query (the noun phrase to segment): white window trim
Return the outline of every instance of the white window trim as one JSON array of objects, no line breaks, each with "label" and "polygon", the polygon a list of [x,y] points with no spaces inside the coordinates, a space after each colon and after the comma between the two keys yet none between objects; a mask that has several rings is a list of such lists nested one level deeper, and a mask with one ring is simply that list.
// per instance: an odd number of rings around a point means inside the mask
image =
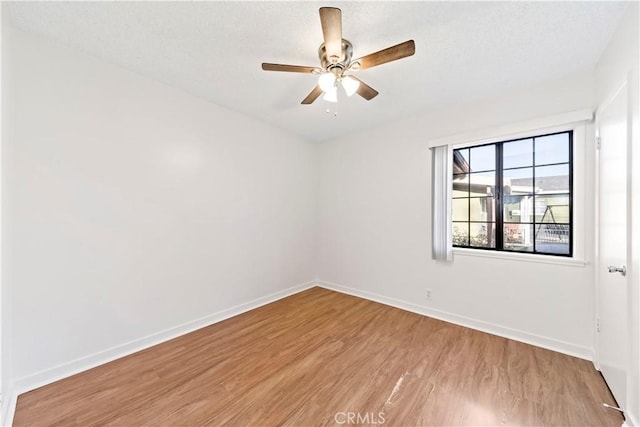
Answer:
[{"label": "white window trim", "polygon": [[578,124],[582,122],[589,122],[593,121],[594,114],[592,110],[587,109],[570,112],[497,127],[478,130],[466,133],[443,137],[430,140],[427,145],[429,147],[444,145],[450,145],[456,148],[461,148],[465,146],[478,145],[486,143],[498,142],[513,139],[525,138],[541,132],[552,133],[556,128],[569,129],[568,126]]},{"label": "white window trim", "polygon": [[520,253],[453,247],[454,256],[467,256],[506,259],[510,260],[572,266],[586,266],[590,262],[586,259],[587,231],[587,216],[588,210],[586,188],[586,167],[588,159],[588,152],[587,147],[592,143],[594,138],[588,131],[588,125],[593,119],[593,110],[580,110],[558,115],[487,129],[432,140],[428,143],[429,147],[441,145],[450,145],[453,149],[523,138],[566,131],[573,131],[573,187],[572,191],[573,205],[573,257],[561,257],[550,255]]},{"label": "white window trim", "polygon": [[[482,249],[454,247],[453,250],[454,256],[491,258],[518,261],[569,266],[579,267],[583,267],[589,264],[589,262],[575,257],[562,257],[550,255],[498,251],[482,250]],[[574,240],[574,247],[575,245],[575,238]]]}]

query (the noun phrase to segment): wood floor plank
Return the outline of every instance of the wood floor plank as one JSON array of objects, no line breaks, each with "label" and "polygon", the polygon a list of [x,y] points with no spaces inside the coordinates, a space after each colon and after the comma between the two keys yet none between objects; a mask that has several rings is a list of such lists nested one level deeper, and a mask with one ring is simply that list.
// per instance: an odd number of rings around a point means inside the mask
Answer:
[{"label": "wood floor plank", "polygon": [[359,424],[414,425],[568,425],[619,426],[623,418],[616,412],[602,408],[602,402],[614,403],[604,381],[590,362],[328,290],[314,288],[19,396],[14,422],[15,426],[97,426],[186,426],[217,425],[306,426],[345,425],[346,417],[358,415]]}]

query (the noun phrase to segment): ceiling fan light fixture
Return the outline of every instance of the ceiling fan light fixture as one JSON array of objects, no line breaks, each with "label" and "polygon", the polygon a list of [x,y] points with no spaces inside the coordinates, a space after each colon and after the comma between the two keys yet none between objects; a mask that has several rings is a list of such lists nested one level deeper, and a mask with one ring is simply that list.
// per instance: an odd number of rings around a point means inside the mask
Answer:
[{"label": "ceiling fan light fixture", "polygon": [[318,80],[318,84],[323,91],[324,92],[328,93],[331,89],[336,87],[335,86],[336,77],[332,72],[329,72],[321,74]]},{"label": "ceiling fan light fixture", "polygon": [[345,91],[345,92],[349,97],[353,95],[357,90],[360,84],[360,82],[352,77],[348,76],[347,76],[343,78],[342,78],[341,82],[342,86]]},{"label": "ceiling fan light fixture", "polygon": [[324,100],[330,102],[337,103],[337,88],[338,87],[334,86],[327,91],[326,91],[324,96],[323,97]]}]

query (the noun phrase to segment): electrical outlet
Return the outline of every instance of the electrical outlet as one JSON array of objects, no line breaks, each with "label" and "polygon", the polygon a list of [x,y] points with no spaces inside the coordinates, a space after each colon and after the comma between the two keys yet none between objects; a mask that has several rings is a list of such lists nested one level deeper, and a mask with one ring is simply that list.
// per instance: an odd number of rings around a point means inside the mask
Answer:
[{"label": "electrical outlet", "polygon": [[432,299],[432,291],[431,289],[427,289],[426,291],[426,295],[425,296],[427,301],[431,301]]}]

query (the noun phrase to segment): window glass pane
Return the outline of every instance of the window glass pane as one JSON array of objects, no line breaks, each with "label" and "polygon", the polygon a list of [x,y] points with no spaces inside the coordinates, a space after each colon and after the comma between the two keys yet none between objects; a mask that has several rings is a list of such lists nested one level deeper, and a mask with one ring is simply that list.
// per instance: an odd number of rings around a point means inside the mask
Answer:
[{"label": "window glass pane", "polygon": [[504,248],[508,250],[526,252],[533,252],[533,225],[527,224],[504,224],[503,232],[504,240]]},{"label": "window glass pane", "polygon": [[503,222],[533,222],[533,217],[534,203],[532,195],[510,195],[508,196],[504,196],[504,203]]},{"label": "window glass pane", "polygon": [[470,221],[480,221],[484,222],[489,221],[495,221],[495,204],[493,198],[485,197],[480,198],[473,198],[469,199],[470,213]]},{"label": "window glass pane", "polygon": [[558,165],[538,167],[535,168],[535,179],[536,193],[558,193],[569,192],[569,167],[568,163],[563,165]]},{"label": "window glass pane", "polygon": [[[571,131],[558,134],[527,138],[514,141],[499,142],[454,150],[453,193],[453,238],[455,246],[473,248],[490,248],[512,252],[537,253],[552,255],[568,255],[572,254],[571,239],[571,191],[570,187],[572,166],[571,161]],[[496,241],[496,234],[502,234],[500,240]],[[497,159],[499,153],[503,158]]]},{"label": "window glass pane", "polygon": [[533,193],[533,168],[524,168],[520,169],[505,170],[503,174],[503,183],[505,194],[528,194]]},{"label": "window glass pane", "polygon": [[537,138],[535,138],[535,164],[540,165],[554,163],[563,163],[569,161],[569,133],[563,133]]},{"label": "window glass pane", "polygon": [[569,254],[570,232],[570,225],[545,224],[536,225],[536,252],[552,253],[557,254]]},{"label": "window glass pane", "polygon": [[569,195],[553,195],[543,196],[537,195],[535,203],[535,221],[542,223],[559,223],[566,224],[570,223],[569,200]]},{"label": "window glass pane", "polygon": [[529,166],[533,166],[533,139],[526,139],[505,143],[503,146],[503,169],[518,167]]},{"label": "window glass pane", "polygon": [[461,149],[457,150],[454,150],[453,154],[454,156],[454,161],[453,170],[454,174],[465,173],[469,172],[469,149]]},{"label": "window glass pane", "polygon": [[470,223],[470,246],[476,247],[480,247],[495,248],[495,223]]},{"label": "window glass pane", "polygon": [[469,174],[453,174],[453,197],[468,197],[469,185]]},{"label": "window glass pane", "polygon": [[495,190],[495,172],[484,172],[480,173],[470,173],[470,196],[482,196],[493,195]]},{"label": "window glass pane", "polygon": [[469,246],[469,224],[465,222],[459,223],[454,222],[452,227],[453,241],[453,246]]},{"label": "window glass pane", "polygon": [[495,170],[495,145],[490,145],[471,148],[470,153],[471,160],[470,167],[472,172],[477,171],[484,171]]},{"label": "window glass pane", "polygon": [[547,202],[545,198],[538,197],[534,197],[534,215],[536,219],[539,219],[545,216],[547,211]]},{"label": "window glass pane", "polygon": [[452,199],[452,211],[453,221],[468,221],[469,209],[469,199]]}]

